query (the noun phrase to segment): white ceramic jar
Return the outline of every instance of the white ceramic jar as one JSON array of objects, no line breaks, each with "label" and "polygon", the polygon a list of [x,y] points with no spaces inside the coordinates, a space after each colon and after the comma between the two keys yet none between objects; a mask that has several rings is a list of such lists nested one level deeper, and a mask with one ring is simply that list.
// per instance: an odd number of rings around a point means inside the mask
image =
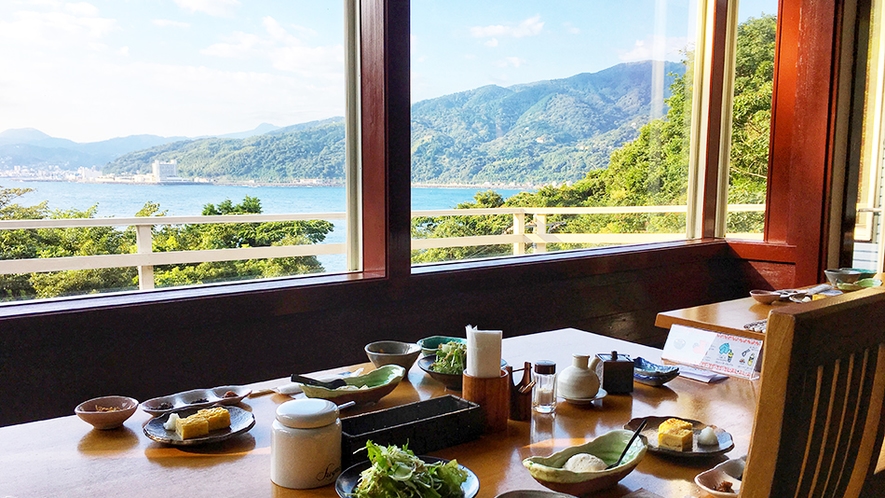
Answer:
[{"label": "white ceramic jar", "polygon": [[558,374],[557,384],[559,396],[568,399],[586,399],[595,397],[600,387],[600,381],[595,369],[595,365],[589,366],[589,355],[574,354],[572,365],[566,368]]},{"label": "white ceramic jar", "polygon": [[336,404],[328,400],[312,398],[287,401],[277,408],[276,419],[273,423],[271,446],[271,480],[277,485],[294,489],[306,489],[320,487],[334,482],[341,471],[341,423],[339,419],[339,410]]}]

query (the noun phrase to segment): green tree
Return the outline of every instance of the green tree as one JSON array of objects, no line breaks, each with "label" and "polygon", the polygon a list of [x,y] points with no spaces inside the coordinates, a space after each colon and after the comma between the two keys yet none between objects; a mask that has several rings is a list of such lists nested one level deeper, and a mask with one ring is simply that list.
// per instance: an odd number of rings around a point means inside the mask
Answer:
[{"label": "green tree", "polygon": [[[153,250],[157,252],[321,243],[334,227],[330,222],[320,220],[290,222],[160,225],[153,227]],[[0,259],[44,258],[135,253],[137,248],[134,227],[123,230],[112,227],[59,228],[0,230]],[[26,299],[136,289],[138,285],[136,268],[107,268],[26,274],[0,275],[0,300]],[[162,266],[155,269],[155,284],[162,286],[194,284],[226,280],[274,277],[324,271],[315,256]],[[15,201],[32,189],[5,189],[0,186],[0,219],[39,219],[94,218],[98,206],[82,210],[48,210],[46,202],[30,207],[20,206]],[[248,196],[237,205],[226,199],[218,205],[206,204],[203,215],[261,214],[260,199]],[[166,214],[157,203],[147,202],[135,216],[162,216]]]},{"label": "green tree", "polygon": [[[153,251],[158,252],[294,245],[321,243],[334,228],[333,223],[323,220],[310,220],[306,221],[247,223],[225,223],[175,226],[166,224],[154,229],[153,240]],[[246,260],[158,266],[155,270],[155,283],[159,286],[171,286],[206,283],[218,281],[275,277],[299,274],[322,272],[323,267],[315,256],[305,256],[256,260]],[[202,212],[203,216],[258,214],[262,212],[260,200],[247,195],[241,203],[235,205],[229,198],[216,205],[207,203]],[[145,214],[152,213],[146,205]]]},{"label": "green tree", "polygon": [[[689,149],[689,120],[692,54],[688,53],[684,62],[690,68],[680,76],[675,75],[666,101],[667,113],[665,117],[651,121],[641,127],[637,138],[613,151],[607,168],[589,170],[585,177],[572,185],[544,187],[533,193],[523,191],[500,204],[506,207],[568,207],[685,205],[687,200]],[[735,203],[764,203],[767,177],[769,131],[776,17],[771,15],[745,21],[738,28],[737,53],[728,202]],[[548,233],[681,233],[685,231],[685,215],[667,213],[661,214],[576,215],[552,215],[547,217]],[[481,235],[507,232],[510,224],[502,216],[494,227],[484,226],[491,217],[454,216],[443,221],[422,219],[413,224],[413,236],[430,238],[435,237]],[[509,247],[498,245],[477,249],[459,248],[413,252],[413,262],[458,259],[464,255],[509,255]],[[761,232],[763,222],[761,213],[734,213],[728,219],[728,231]],[[476,202],[462,204],[458,208],[493,207],[481,202],[478,195]],[[588,246],[573,244],[548,244],[548,250]]]},{"label": "green tree", "polygon": [[[764,15],[757,19],[751,18],[739,25],[736,52],[736,73],[735,77],[728,201],[734,203],[761,204],[765,202],[766,196],[768,165],[776,24],[776,15]],[[733,213],[728,216],[727,227],[729,232],[762,232],[764,220],[764,213]]]},{"label": "green tree", "polygon": [[[512,215],[490,215],[466,216],[419,217],[412,220],[412,238],[441,238],[464,237],[478,235],[493,235],[502,234],[511,229],[512,223]],[[491,245],[489,246],[471,246],[451,248],[436,248],[412,251],[412,262],[419,263],[449,260],[457,260],[496,256],[506,254],[510,251],[507,245]],[[458,204],[456,209],[494,208],[503,207],[504,201],[501,195],[493,191],[477,192],[475,201]]]}]

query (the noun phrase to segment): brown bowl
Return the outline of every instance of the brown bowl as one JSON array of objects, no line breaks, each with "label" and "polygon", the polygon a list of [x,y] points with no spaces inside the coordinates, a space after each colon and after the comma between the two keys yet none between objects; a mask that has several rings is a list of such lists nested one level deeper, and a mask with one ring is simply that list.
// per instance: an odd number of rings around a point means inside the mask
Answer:
[{"label": "brown bowl", "polygon": [[407,371],[412,367],[421,352],[421,347],[414,343],[410,343],[391,340],[378,341],[367,344],[364,349],[371,362],[378,368],[385,365],[392,364],[401,366]]},{"label": "brown bowl", "polygon": [[106,396],[91,399],[80,404],[74,410],[77,416],[97,429],[104,430],[113,429],[121,426],[135,411],[140,403],[134,398],[124,396]]},{"label": "brown bowl", "polygon": [[771,304],[781,298],[781,294],[773,291],[763,290],[754,289],[749,292],[750,296],[754,298],[758,302],[765,304]]}]

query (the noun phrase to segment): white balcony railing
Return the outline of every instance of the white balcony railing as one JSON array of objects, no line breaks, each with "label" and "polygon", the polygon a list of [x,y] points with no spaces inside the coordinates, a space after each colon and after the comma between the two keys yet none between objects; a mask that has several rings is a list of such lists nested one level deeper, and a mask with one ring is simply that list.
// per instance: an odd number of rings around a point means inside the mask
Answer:
[{"label": "white balcony railing", "polygon": [[[166,252],[152,252],[152,227],[164,225],[276,222],[314,220],[345,220],[345,213],[301,213],[289,214],[107,218],[17,220],[0,220],[0,230],[51,228],[116,227],[135,227],[137,253],[6,260],[0,260],[0,274],[17,274],[105,268],[138,267],[140,289],[146,290],[154,287],[153,266],[193,263],[342,254],[346,252],[345,243],[332,243]],[[686,239],[684,233],[548,233],[547,216],[556,214],[597,215],[640,213],[686,213],[686,206],[650,206],[628,207],[615,207],[488,208],[412,211],[412,218],[425,217],[496,215],[513,215],[512,233],[463,237],[412,239],[412,250],[439,248],[511,244],[515,255],[524,254],[526,244],[532,244],[535,252],[545,252],[550,243],[618,245]],[[745,211],[764,211],[764,205],[729,205],[730,212]],[[759,238],[762,234],[733,234],[746,238]],[[534,225],[526,227],[526,215],[533,215]]]}]

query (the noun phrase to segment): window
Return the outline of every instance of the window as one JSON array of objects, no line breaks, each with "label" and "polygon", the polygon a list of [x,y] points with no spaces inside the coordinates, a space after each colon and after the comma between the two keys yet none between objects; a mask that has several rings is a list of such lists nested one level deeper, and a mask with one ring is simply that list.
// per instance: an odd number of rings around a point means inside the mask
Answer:
[{"label": "window", "polygon": [[777,0],[741,0],[738,4],[738,16],[730,125],[731,137],[728,158],[728,198],[726,228],[726,237],[762,240],[764,228],[764,211],[767,187],[771,114],[771,104],[773,83],[777,8]]},{"label": "window", "polygon": [[411,141],[413,185],[472,185],[486,190],[447,211],[430,212],[413,218],[413,263],[422,263],[695,238],[687,219],[694,164],[691,139],[703,96],[695,81],[704,75],[704,59],[696,60],[698,40],[703,40],[706,4],[692,1],[636,1],[608,3],[567,1],[511,1],[483,2],[416,0],[412,2]]},{"label": "window", "polygon": [[[347,218],[345,120],[357,118],[345,105],[346,65],[345,2],[280,1],[258,2],[201,2],[172,0],[157,2],[4,2],[0,10],[0,167],[0,218],[17,221],[0,226],[0,301],[243,280],[359,269],[358,218]],[[207,214],[217,223],[205,224]],[[235,215],[250,217],[248,224]]]},{"label": "window", "polygon": [[882,124],[885,119],[885,40],[883,40],[882,25],[884,18],[882,1],[872,1],[872,19],[868,36],[869,44],[867,53],[865,90],[866,102],[864,109],[862,127],[862,147],[857,185],[857,206],[856,223],[854,231],[854,247],[851,265],[858,268],[880,271],[885,267],[885,253],[881,249],[885,241],[885,233],[882,229],[883,207],[882,197],[883,181],[883,155],[885,143],[885,131]]}]

